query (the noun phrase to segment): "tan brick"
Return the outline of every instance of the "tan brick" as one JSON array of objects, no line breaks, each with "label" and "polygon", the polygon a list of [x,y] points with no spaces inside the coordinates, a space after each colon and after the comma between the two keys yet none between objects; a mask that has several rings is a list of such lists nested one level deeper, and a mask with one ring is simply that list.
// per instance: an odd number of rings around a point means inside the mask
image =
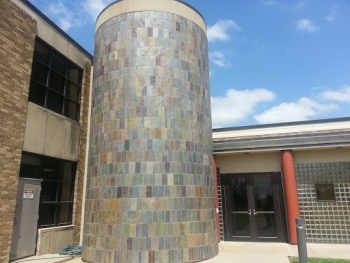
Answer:
[{"label": "tan brick", "polygon": [[16,201],[18,178],[23,141],[25,124],[27,111],[29,84],[36,28],[36,22],[22,10],[10,1],[0,1],[0,7],[2,14],[0,17],[0,44],[1,48],[0,57],[0,120],[0,205],[0,262],[8,262],[9,258]]},{"label": "tan brick", "polygon": [[76,176],[75,187],[74,203],[73,212],[74,236],[74,244],[79,244],[81,232],[82,207],[83,197],[84,180],[85,168],[85,163],[87,151],[87,147],[86,143],[87,141],[88,119],[89,108],[90,90],[91,66],[91,62],[87,61],[85,64],[83,79],[82,84],[82,90],[80,114],[81,133],[80,142],[80,152],[78,168]]}]

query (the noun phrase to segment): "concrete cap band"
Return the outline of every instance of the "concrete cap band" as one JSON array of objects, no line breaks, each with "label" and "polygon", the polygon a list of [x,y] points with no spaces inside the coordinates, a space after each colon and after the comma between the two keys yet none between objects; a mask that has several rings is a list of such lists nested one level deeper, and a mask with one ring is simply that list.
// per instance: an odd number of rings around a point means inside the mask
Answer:
[{"label": "concrete cap band", "polygon": [[206,24],[202,16],[194,9],[184,3],[178,1],[170,0],[147,0],[149,1],[141,0],[124,0],[113,3],[102,11],[97,19],[96,24],[96,32],[100,26],[107,21],[112,18],[119,15],[132,12],[147,11],[159,11],[171,13],[184,17],[190,20],[199,26],[206,33]]}]

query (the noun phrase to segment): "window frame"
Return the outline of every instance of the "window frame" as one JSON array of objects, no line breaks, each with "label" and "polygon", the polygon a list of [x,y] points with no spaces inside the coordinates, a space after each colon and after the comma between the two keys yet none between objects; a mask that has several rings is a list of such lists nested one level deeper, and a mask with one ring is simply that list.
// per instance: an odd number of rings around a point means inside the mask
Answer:
[{"label": "window frame", "polygon": [[[20,177],[42,179],[41,185],[42,189],[40,194],[39,209],[39,213],[38,228],[45,228],[59,226],[71,225],[73,221],[73,211],[74,197],[75,181],[78,164],[75,162],[34,154],[27,152],[23,152],[22,157],[20,169]],[[40,215],[42,215],[43,209],[49,206],[53,206],[53,214],[48,214],[51,220],[53,216],[53,223],[49,223],[41,224]],[[44,189],[46,184],[54,185],[55,190],[54,197],[55,200],[44,200],[49,198],[44,198],[44,194],[49,188]],[[45,176],[45,170],[49,167],[45,164],[47,160],[55,162],[55,166],[51,166],[52,170],[56,173],[54,178],[50,178],[47,176]],[[33,177],[28,176],[22,169],[27,169],[24,167],[36,167],[36,169],[39,169],[39,177],[37,174]],[[37,158],[39,161],[39,165],[32,165],[23,162],[23,156],[29,156],[27,157]],[[65,216],[69,219],[64,222],[60,222],[60,218],[62,215],[61,207],[66,205],[70,206]],[[64,166],[70,164],[70,180],[64,180]],[[69,200],[62,200],[65,199],[62,195],[68,189],[64,190],[66,185],[69,186],[68,191]]]},{"label": "window frame", "polygon": [[[83,69],[81,68],[52,47],[39,38],[36,38],[35,43],[31,73],[30,89],[29,90],[28,100],[34,103],[73,120],[79,121],[80,117],[81,96],[82,90]],[[63,62],[64,72],[58,70],[54,65],[55,58],[56,59]],[[41,56],[36,52],[40,49],[46,51],[46,61],[43,61]],[[46,70],[46,79],[44,84],[43,82],[45,78],[41,76],[38,67]],[[55,86],[54,78],[60,78],[64,85]],[[72,90],[78,91],[78,95],[70,95],[69,87],[76,87]],[[77,70],[78,75],[76,81],[74,77],[70,77],[70,72]],[[40,98],[38,98],[38,89],[42,89]],[[72,105],[72,112],[69,112],[68,105]],[[60,98],[60,102],[57,104],[57,98]],[[56,95],[56,100],[49,100],[55,97]]]}]

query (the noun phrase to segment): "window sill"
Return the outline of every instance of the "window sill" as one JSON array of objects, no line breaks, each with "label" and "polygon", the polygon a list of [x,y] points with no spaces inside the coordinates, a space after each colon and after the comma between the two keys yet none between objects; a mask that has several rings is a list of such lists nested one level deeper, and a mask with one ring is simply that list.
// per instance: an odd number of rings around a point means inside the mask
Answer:
[{"label": "window sill", "polygon": [[57,226],[41,228],[38,229],[40,233],[55,232],[59,231],[63,231],[70,230],[74,228],[74,225],[66,225],[64,226]]}]

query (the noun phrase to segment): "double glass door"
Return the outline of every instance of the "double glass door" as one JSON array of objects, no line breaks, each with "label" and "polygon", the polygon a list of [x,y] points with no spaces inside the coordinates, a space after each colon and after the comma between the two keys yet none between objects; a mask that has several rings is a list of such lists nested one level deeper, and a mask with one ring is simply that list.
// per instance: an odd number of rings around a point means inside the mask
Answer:
[{"label": "double glass door", "polygon": [[223,176],[223,188],[225,212],[225,232],[226,240],[235,241],[265,241],[269,242],[278,241],[286,241],[286,236],[284,214],[281,182],[279,173],[266,173],[262,174],[235,174]]}]

